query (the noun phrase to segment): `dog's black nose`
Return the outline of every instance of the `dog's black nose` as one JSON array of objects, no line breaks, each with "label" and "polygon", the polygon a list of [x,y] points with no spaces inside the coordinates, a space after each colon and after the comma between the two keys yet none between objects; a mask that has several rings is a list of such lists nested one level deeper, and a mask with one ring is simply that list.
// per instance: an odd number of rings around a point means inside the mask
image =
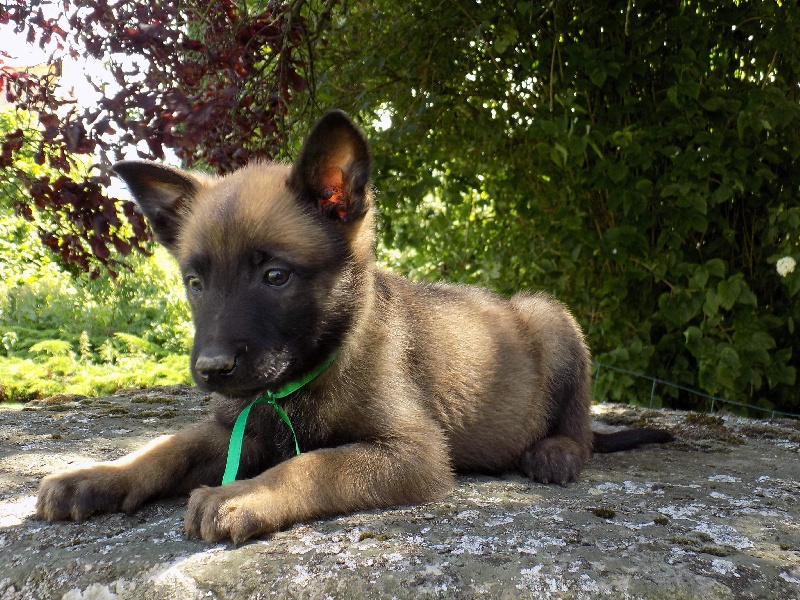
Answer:
[{"label": "dog's black nose", "polygon": [[213,377],[230,377],[235,372],[237,365],[237,358],[235,355],[222,352],[208,352],[200,355],[195,362],[195,370],[200,377],[206,382]]}]

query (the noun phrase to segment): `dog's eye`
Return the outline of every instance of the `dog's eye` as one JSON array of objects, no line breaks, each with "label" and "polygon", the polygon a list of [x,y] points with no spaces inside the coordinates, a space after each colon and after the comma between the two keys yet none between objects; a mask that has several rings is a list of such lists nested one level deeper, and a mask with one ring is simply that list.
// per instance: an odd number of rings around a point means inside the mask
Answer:
[{"label": "dog's eye", "polygon": [[200,293],[203,289],[203,285],[201,281],[198,277],[190,276],[185,279],[185,284],[188,289],[193,293]]},{"label": "dog's eye", "polygon": [[267,271],[264,279],[267,284],[274,287],[280,287],[286,284],[289,280],[291,276],[291,272],[284,269],[274,268]]}]

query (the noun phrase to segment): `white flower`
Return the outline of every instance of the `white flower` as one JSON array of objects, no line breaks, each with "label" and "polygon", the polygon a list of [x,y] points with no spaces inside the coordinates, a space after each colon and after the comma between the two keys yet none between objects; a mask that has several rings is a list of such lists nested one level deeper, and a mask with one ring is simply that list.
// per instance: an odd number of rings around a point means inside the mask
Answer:
[{"label": "white flower", "polygon": [[796,266],[796,262],[794,258],[790,256],[785,256],[778,260],[776,264],[776,268],[778,273],[781,277],[785,277],[790,273],[794,272]]}]

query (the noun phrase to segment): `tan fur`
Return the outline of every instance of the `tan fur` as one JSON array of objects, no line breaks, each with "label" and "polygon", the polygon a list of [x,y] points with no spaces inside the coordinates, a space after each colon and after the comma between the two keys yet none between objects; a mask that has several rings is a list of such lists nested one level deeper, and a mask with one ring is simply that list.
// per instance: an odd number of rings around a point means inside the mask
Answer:
[{"label": "tan fur", "polygon": [[[220,487],[231,423],[252,397],[218,396],[215,420],[164,439],[123,460],[47,477],[40,488],[36,514],[45,519],[83,519],[98,511],[133,510],[149,499],[191,492],[185,531],[212,541],[230,538],[236,543],[302,521],[361,509],[428,501],[442,497],[454,486],[453,472],[500,472],[519,469],[537,481],[564,483],[574,480],[591,454],[592,434],[589,428],[589,354],[578,326],[565,307],[545,294],[518,295],[508,300],[477,288],[445,285],[421,285],[377,270],[373,260],[374,212],[369,188],[357,189],[369,162],[358,145],[358,131],[336,114],[329,132],[311,137],[298,168],[272,163],[255,164],[222,179],[204,179],[148,164],[124,164],[116,167],[128,182],[159,236],[186,270],[198,256],[209,257],[215,271],[229,272],[232,282],[244,269],[238,267],[253,247],[277,249],[295,265],[311,267],[334,256],[340,235],[348,250],[331,269],[319,274],[299,301],[309,301],[321,315],[354,314],[340,343],[338,358],[322,375],[281,402],[295,425],[304,454],[292,456],[288,430],[268,408],[254,409],[243,449],[242,480]],[[334,210],[317,213],[299,198],[326,190],[314,187],[332,163],[345,177]],[[226,299],[245,283],[217,293],[219,324],[197,323],[212,346],[227,343],[231,321]],[[267,374],[280,354],[277,349],[254,362]],[[237,360],[249,360],[247,344]]]},{"label": "tan fur", "polygon": [[185,228],[180,232],[180,244],[176,257],[180,262],[192,253],[199,250],[198,243],[219,256],[235,254],[236,249],[268,239],[270,244],[287,249],[305,262],[313,262],[323,240],[317,228],[305,218],[285,186],[290,167],[281,164],[257,163],[244,168],[223,179],[217,179],[210,185],[206,184],[189,210]]}]

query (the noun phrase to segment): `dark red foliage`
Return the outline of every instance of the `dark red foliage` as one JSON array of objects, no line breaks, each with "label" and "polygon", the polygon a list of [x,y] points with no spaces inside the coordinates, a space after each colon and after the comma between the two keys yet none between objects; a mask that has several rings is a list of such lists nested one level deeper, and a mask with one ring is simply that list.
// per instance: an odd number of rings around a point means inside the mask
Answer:
[{"label": "dark red foliage", "polygon": [[[26,32],[29,42],[53,51],[52,68],[44,74],[13,69],[0,57],[0,85],[9,103],[38,115],[42,142],[34,159],[68,174],[76,157],[90,155],[98,164],[86,181],[72,181],[67,174],[54,181],[32,179],[15,166],[15,155],[22,149],[25,132],[19,129],[5,136],[0,145],[0,169],[9,171],[28,186],[29,197],[16,199],[16,213],[33,219],[33,210],[49,214],[53,229],[39,231],[43,242],[65,260],[95,274],[98,262],[109,270],[117,261],[111,247],[124,257],[134,249],[141,251],[149,231],[134,204],[106,196],[110,163],[122,156],[124,148],[136,145],[140,158],[162,160],[166,148],[172,149],[187,167],[200,166],[227,173],[255,158],[275,158],[286,143],[288,106],[311,85],[311,47],[320,37],[311,33],[300,1],[292,5],[269,2],[260,14],[246,14],[235,1],[137,0],[9,0],[0,9],[0,23],[15,23],[17,31]],[[120,89],[84,111],[70,99],[55,93],[64,52],[73,57],[101,58],[108,63],[110,75]],[[121,217],[129,223],[134,236],[124,236]],[[317,3],[322,10],[329,11],[335,0]],[[62,12],[59,18],[47,18],[56,8]]]}]

